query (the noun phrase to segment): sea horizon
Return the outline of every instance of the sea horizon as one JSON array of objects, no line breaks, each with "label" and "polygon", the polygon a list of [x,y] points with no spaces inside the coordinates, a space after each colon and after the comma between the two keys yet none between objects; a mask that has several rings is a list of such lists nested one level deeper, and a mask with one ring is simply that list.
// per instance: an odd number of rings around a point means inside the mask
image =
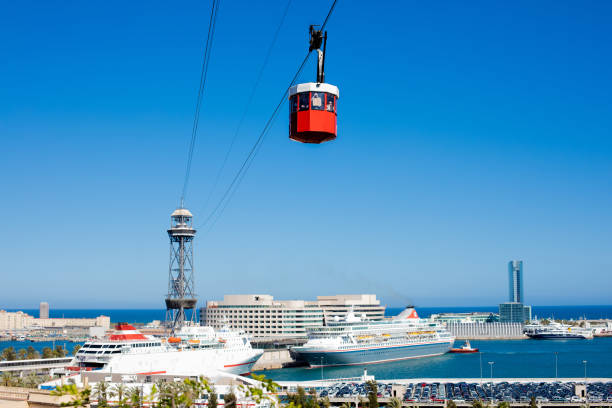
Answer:
[{"label": "sea horizon", "polygon": [[[92,318],[101,315],[109,316],[112,322],[147,323],[156,320],[165,320],[166,309],[156,308],[59,308],[50,310],[48,315],[52,318]],[[601,319],[612,318],[612,305],[532,305],[532,318],[552,318],[565,320],[585,318],[590,319]],[[438,307],[416,307],[419,316],[426,318],[433,314],[444,313],[466,313],[470,312],[491,313],[498,313],[498,306],[440,306]],[[39,309],[0,308],[9,312],[21,311],[35,317],[39,315]],[[404,307],[394,307],[388,306],[385,310],[385,316],[391,316],[398,314]]]}]

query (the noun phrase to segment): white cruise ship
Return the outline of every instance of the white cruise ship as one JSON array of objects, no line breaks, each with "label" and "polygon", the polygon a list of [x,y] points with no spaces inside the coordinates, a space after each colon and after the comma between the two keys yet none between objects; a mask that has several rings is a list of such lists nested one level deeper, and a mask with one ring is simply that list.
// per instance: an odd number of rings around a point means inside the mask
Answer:
[{"label": "white cruise ship", "polygon": [[419,318],[414,308],[409,306],[397,316],[387,320],[379,321],[365,321],[355,315],[351,309],[343,321],[338,318],[324,326],[308,330],[308,341],[302,346],[292,348],[291,352],[297,358],[307,361],[311,367],[367,364],[439,355],[448,352],[454,342],[454,338],[443,326]]},{"label": "white cruise ship", "polygon": [[216,331],[212,327],[198,326],[185,326],[172,337],[164,339],[144,335],[129,324],[120,323],[107,339],[87,341],[76,354],[68,369],[72,371],[93,370],[126,374],[160,374],[197,375],[219,371],[235,374],[245,374],[250,372],[252,367],[263,353],[263,350],[253,349],[247,334],[232,331],[226,328]]}]

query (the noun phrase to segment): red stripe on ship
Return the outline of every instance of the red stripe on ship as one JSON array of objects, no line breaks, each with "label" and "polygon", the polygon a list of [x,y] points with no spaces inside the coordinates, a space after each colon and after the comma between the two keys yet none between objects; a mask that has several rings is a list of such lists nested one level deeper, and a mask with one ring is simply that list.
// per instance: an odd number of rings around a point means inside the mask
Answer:
[{"label": "red stripe on ship", "polygon": [[244,363],[229,365],[224,365],[224,368],[234,367],[241,366],[249,364],[255,363],[255,361],[252,361]]},{"label": "red stripe on ship", "polygon": [[153,371],[149,372],[137,373],[137,375],[151,375],[160,374],[164,374],[167,372],[165,371]]}]

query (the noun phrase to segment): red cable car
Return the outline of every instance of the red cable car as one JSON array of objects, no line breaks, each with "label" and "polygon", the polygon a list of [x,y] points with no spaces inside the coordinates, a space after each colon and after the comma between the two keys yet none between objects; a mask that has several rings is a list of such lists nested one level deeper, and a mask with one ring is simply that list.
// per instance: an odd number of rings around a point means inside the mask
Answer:
[{"label": "red cable car", "polygon": [[[322,31],[314,30],[314,26],[310,26],[310,51],[316,49],[318,54],[317,75],[317,83],[304,83],[293,86],[289,89],[290,118],[289,135],[290,139],[300,142],[318,144],[333,140],[337,137],[337,100],[339,96],[338,87],[324,82],[324,67],[327,32],[323,35]],[[323,51],[319,48],[323,42]]]}]

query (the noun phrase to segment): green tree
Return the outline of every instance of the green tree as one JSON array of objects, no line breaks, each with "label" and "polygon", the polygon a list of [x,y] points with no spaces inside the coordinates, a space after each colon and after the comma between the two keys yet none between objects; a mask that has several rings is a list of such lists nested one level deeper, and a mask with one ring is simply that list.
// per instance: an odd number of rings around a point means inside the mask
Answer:
[{"label": "green tree", "polygon": [[140,388],[136,387],[131,387],[127,392],[128,399],[129,403],[130,404],[125,406],[130,406],[135,408],[137,407],[141,407],[143,400],[142,391]]},{"label": "green tree", "polygon": [[447,401],[446,408],[457,408],[457,406],[455,402],[451,399],[450,399]]},{"label": "green tree", "polygon": [[326,396],[320,400],[318,405],[323,408],[329,408],[331,407],[331,403],[329,399],[330,398]]},{"label": "green tree", "polygon": [[77,354],[77,353],[80,349],[82,346],[80,344],[76,344],[72,349],[72,353],[71,353],[73,356]]},{"label": "green tree", "polygon": [[33,348],[32,346],[28,346],[27,351],[26,349],[27,355],[27,359],[40,359],[40,353]]},{"label": "green tree", "polygon": [[127,387],[122,383],[117,383],[112,387],[112,391],[115,396],[117,396],[118,406],[122,408],[126,407],[128,406],[126,401]]},{"label": "green tree", "polygon": [[231,390],[230,388],[229,392],[224,395],[224,407],[227,408],[236,408],[237,397],[236,396],[232,388]]},{"label": "green tree", "polygon": [[392,397],[389,401],[388,405],[386,406],[389,408],[401,408],[402,404],[401,400],[400,399],[396,397]]},{"label": "green tree", "polygon": [[10,346],[10,347],[4,349],[2,353],[2,360],[11,361],[16,360],[17,358],[17,354],[14,347]]},{"label": "green tree", "polygon": [[341,408],[351,408],[351,405],[349,403],[345,402],[343,402],[340,407]]},{"label": "green tree", "polygon": [[91,389],[88,387],[83,389],[79,389],[73,384],[68,384],[66,385],[62,385],[56,388],[53,392],[52,390],[51,395],[55,395],[59,396],[64,395],[72,395],[72,401],[65,403],[61,403],[61,406],[66,407],[88,407],[90,403],[90,399]]},{"label": "green tree", "polygon": [[288,395],[289,402],[294,404],[295,407],[304,408],[306,408],[306,403],[307,399],[305,390],[303,387],[299,386],[297,388],[297,393]]},{"label": "green tree", "polygon": [[481,400],[474,400],[472,403],[472,407],[475,408],[485,408],[485,406]]},{"label": "green tree", "polygon": [[17,354],[17,359],[21,360],[25,360],[27,357],[27,353],[26,349],[22,349],[24,348],[20,349],[19,350]]},{"label": "green tree", "polygon": [[510,408],[510,406],[509,402],[505,401],[500,402],[497,406],[497,408]]},{"label": "green tree", "polygon": [[218,404],[218,397],[216,391],[214,387],[211,387],[211,392],[209,393],[208,404],[208,408],[217,408]]},{"label": "green tree", "polygon": [[44,347],[42,350],[42,358],[46,359],[49,358],[53,358],[54,356],[53,350],[49,347]]},{"label": "green tree", "polygon": [[4,386],[11,387],[16,385],[16,380],[14,376],[11,372],[3,372],[0,378],[0,384]]},{"label": "green tree", "polygon": [[57,358],[61,357],[65,357],[67,354],[67,350],[62,347],[61,345],[57,345],[53,351],[53,357],[57,357]]},{"label": "green tree", "polygon": [[366,389],[368,393],[368,408],[379,408],[378,397],[378,392],[377,383],[374,381],[370,381],[366,382]]},{"label": "green tree", "polygon": [[536,401],[535,396],[531,396],[529,406],[531,408],[537,408],[538,406]]},{"label": "green tree", "polygon": [[108,399],[115,395],[114,392],[106,381],[100,381],[94,386],[93,391],[93,396],[97,399],[98,407],[108,407]]}]

